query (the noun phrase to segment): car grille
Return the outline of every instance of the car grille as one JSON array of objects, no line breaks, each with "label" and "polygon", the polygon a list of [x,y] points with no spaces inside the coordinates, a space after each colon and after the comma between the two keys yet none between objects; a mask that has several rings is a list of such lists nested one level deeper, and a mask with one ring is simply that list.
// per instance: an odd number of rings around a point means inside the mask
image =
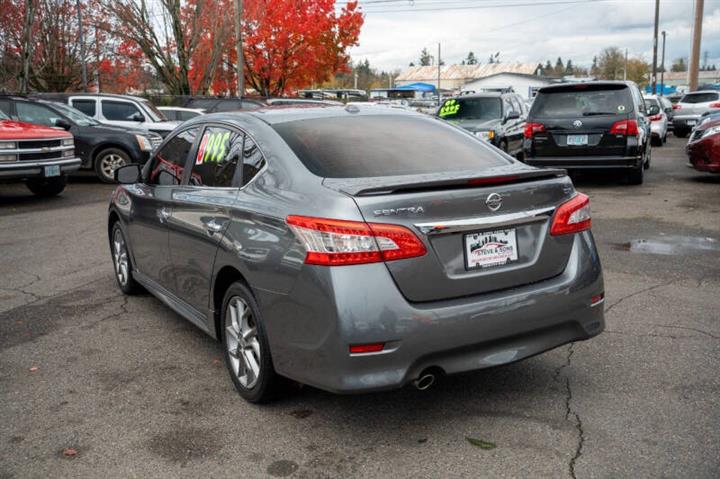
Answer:
[{"label": "car grille", "polygon": [[157,149],[159,147],[163,140],[162,137],[158,136],[151,136],[150,139],[151,144],[153,148],[153,150]]},{"label": "car grille", "polygon": [[68,158],[62,154],[68,150],[72,151],[75,147],[71,146],[62,146],[63,139],[44,139],[42,140],[21,140],[17,141],[17,149],[13,150],[0,150],[0,153],[6,155],[16,155],[17,161],[44,161]]},{"label": "car grille", "polygon": [[39,161],[55,159],[62,159],[62,151],[48,151],[50,152],[32,153],[20,153],[20,161]]}]

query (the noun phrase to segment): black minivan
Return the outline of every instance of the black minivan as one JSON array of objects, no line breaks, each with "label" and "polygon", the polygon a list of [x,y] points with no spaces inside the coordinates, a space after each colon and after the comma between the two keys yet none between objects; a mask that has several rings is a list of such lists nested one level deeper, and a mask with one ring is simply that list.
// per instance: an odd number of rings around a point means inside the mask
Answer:
[{"label": "black minivan", "polygon": [[641,184],[643,180],[643,170],[649,168],[651,152],[650,139],[650,126],[641,92],[635,83],[622,81],[595,81],[583,83],[563,84],[544,87],[539,90],[528,116],[524,132],[524,162],[535,166],[564,168],[574,170],[611,169],[622,172],[630,184]]}]

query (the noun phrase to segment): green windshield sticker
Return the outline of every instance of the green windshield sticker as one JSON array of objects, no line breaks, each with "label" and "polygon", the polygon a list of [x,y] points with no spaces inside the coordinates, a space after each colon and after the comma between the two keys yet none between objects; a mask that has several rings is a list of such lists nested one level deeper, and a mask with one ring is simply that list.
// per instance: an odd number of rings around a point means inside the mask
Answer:
[{"label": "green windshield sticker", "polygon": [[441,117],[451,116],[457,114],[460,108],[460,103],[454,99],[450,99],[444,103],[438,115]]}]

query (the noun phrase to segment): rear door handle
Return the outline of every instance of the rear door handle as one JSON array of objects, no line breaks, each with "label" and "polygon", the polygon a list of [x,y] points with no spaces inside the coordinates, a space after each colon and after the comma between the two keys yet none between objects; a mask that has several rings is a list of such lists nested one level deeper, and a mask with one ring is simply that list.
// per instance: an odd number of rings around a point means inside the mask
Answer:
[{"label": "rear door handle", "polygon": [[225,224],[216,222],[215,218],[203,222],[208,234],[211,236],[219,232],[223,229],[224,225]]}]

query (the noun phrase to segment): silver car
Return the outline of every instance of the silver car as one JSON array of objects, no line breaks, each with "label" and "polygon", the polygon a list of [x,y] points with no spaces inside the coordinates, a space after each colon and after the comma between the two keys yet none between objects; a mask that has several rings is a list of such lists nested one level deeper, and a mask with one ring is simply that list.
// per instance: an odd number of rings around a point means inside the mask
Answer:
[{"label": "silver car", "polygon": [[674,105],[673,128],[673,134],[680,138],[686,137],[690,132],[699,122],[703,113],[710,111],[720,111],[720,92],[713,90],[699,91],[685,94],[678,103]]},{"label": "silver car", "polygon": [[590,338],[604,330],[602,269],[591,233],[589,199],[575,189],[563,170],[539,169],[522,164],[461,129],[428,116],[394,109],[347,107],[276,108],[201,116],[185,123],[166,139],[145,167],[129,165],[117,170],[119,183],[109,206],[108,232],[117,281],[122,291],[129,294],[144,288],[221,343],[231,379],[241,395],[251,402],[267,401],[285,378],[333,392],[354,393],[392,389],[412,383],[422,390],[430,386],[438,376],[512,363],[570,342]]}]

